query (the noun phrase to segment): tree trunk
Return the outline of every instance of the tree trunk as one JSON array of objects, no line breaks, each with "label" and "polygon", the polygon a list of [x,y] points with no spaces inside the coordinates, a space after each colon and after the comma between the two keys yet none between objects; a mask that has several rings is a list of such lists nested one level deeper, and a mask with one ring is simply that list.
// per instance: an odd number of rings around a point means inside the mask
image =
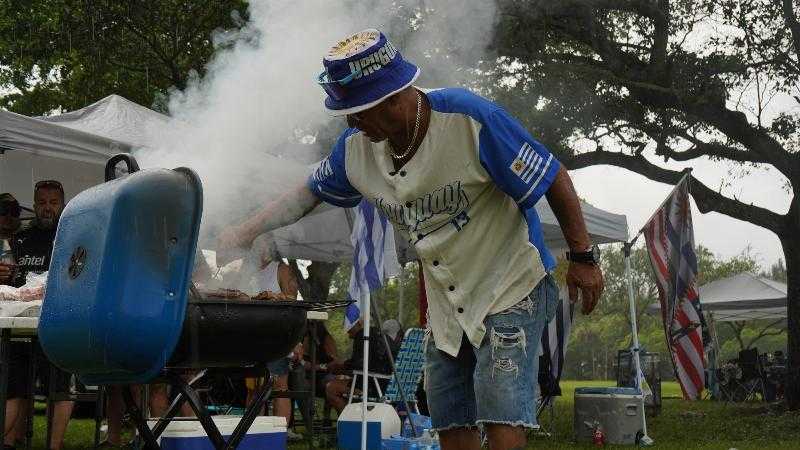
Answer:
[{"label": "tree trunk", "polygon": [[788,362],[789,372],[787,376],[787,384],[785,392],[787,404],[790,410],[800,410],[800,241],[794,232],[781,239],[786,260],[787,280],[787,314]]}]

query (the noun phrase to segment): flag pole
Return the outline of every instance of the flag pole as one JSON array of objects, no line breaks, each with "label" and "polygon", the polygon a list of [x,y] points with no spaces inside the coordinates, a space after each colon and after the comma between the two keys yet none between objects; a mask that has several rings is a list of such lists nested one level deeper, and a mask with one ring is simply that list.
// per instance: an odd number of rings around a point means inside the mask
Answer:
[{"label": "flag pole", "polygon": [[638,329],[636,317],[635,298],[634,293],[632,273],[630,259],[632,246],[636,239],[635,237],[631,242],[626,242],[623,247],[629,302],[633,344],[632,356],[635,366],[636,385],[640,395],[642,412],[642,429],[643,435],[639,441],[639,446],[650,446],[654,443],[653,439],[648,436],[647,430],[644,400],[645,396],[644,393],[640,357],[640,348],[638,336]]},{"label": "flag pole", "polygon": [[689,180],[687,179],[691,176],[692,168],[687,168],[683,170],[684,175],[681,178],[678,183],[676,183],[671,191],[664,201],[656,208],[654,212],[644,223],[643,227],[641,227],[637,233],[630,242],[632,246],[643,232],[645,228],[653,219],[661,208],[672,198],[674,193],[683,182]]}]

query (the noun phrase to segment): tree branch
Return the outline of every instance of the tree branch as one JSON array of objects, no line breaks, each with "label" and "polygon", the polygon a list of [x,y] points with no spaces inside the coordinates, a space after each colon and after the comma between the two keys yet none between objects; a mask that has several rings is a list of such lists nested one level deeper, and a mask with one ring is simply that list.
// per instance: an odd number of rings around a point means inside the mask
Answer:
[{"label": "tree branch", "polygon": [[[692,176],[690,191],[701,213],[718,212],[753,224],[770,230],[779,235],[783,234],[785,218],[781,215],[764,208],[725,197],[720,193],[709,188],[704,184]],[[673,185],[677,183],[684,176],[683,172],[664,169],[649,162],[642,156],[631,156],[618,152],[611,152],[600,150],[596,150],[561,159],[569,169],[577,169],[601,164],[617,166],[635,172],[655,181]]]},{"label": "tree branch", "polygon": [[778,325],[784,321],[784,319],[780,319],[769,324],[763,327],[760,331],[758,335],[751,339],[747,347],[747,348],[751,348],[757,341],[764,337],[769,336],[776,336],[781,334],[786,330],[779,329],[769,330],[774,326]]},{"label": "tree branch", "polygon": [[791,32],[795,51],[800,58],[800,23],[798,23],[797,17],[793,8],[793,0],[782,0],[782,9],[785,23]]}]

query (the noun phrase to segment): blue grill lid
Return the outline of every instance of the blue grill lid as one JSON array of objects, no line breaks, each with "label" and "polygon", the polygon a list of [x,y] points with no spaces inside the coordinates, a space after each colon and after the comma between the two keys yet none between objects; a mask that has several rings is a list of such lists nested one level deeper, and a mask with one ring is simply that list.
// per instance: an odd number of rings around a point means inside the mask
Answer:
[{"label": "blue grill lid", "polygon": [[202,210],[202,188],[198,176],[188,169],[180,168],[175,170],[155,169],[140,171],[94,187],[79,194],[66,206],[58,226],[38,332],[43,349],[51,361],[66,371],[76,373],[85,384],[144,383],[159,373],[176,346],[183,323]]}]

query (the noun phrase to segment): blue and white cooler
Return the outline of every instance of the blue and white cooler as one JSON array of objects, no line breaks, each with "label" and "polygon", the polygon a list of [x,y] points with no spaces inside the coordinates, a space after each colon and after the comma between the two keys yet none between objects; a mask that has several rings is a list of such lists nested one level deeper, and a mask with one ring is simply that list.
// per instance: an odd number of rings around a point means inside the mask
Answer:
[{"label": "blue and white cooler", "polygon": [[[401,434],[401,421],[395,409],[390,405],[382,403],[376,403],[368,402],[367,407],[367,450],[382,450],[382,439],[387,439],[394,435]],[[337,422],[337,441],[339,450],[361,450],[361,435],[362,403],[350,403],[339,416]]]},{"label": "blue and white cooler", "polygon": [[[285,450],[287,446],[287,431],[285,417],[275,417],[259,416],[254,421],[247,434],[238,445],[238,450]],[[187,421],[175,421],[170,423],[161,435],[160,444],[162,450],[213,450],[214,446],[199,422]],[[232,435],[241,418],[240,416],[214,416],[213,420],[223,437],[227,439]]]}]

